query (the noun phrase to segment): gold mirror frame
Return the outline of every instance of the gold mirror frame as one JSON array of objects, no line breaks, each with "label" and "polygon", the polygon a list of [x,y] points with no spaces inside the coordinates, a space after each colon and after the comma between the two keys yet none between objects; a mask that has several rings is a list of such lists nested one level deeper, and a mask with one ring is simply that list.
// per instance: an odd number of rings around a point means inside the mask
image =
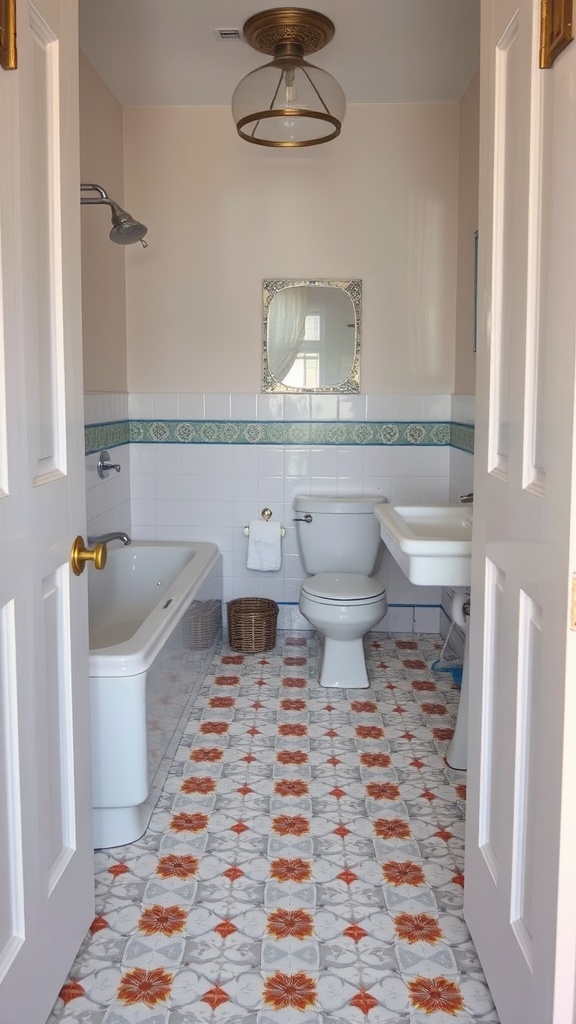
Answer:
[{"label": "gold mirror frame", "polygon": [[[358,279],[264,279],[263,284],[263,325],[262,392],[326,394],[356,394],[360,392],[360,361],[362,310],[362,281]],[[352,304],[354,315],[354,340],[350,371],[345,378],[332,385],[323,387],[297,387],[291,386],[276,378],[270,370],[268,342],[269,317],[272,300],[283,290],[294,287],[323,288],[339,289],[347,294]]]}]

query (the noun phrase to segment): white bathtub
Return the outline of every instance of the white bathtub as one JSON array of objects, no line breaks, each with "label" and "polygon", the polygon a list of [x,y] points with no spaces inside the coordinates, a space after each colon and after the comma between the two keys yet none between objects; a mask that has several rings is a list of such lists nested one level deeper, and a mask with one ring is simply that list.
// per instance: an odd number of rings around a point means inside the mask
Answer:
[{"label": "white bathtub", "polygon": [[[109,545],[107,565],[103,571],[89,574],[89,595],[94,847],[98,848],[123,845],[139,838],[146,829],[165,774],[168,749],[211,653],[210,648],[219,633],[222,586],[221,556],[216,545],[209,543],[134,543],[128,546]],[[206,613],[210,615],[209,629],[205,628]]]}]

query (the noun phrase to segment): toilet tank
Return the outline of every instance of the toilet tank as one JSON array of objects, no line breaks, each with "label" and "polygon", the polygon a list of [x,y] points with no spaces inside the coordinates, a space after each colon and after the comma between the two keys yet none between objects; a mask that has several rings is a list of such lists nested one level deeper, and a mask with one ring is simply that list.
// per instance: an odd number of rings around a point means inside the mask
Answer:
[{"label": "toilet tank", "polygon": [[383,496],[349,497],[317,496],[295,496],[293,503],[299,548],[305,570],[309,575],[326,572],[351,572],[371,575],[375,570],[381,550],[380,527],[373,510],[374,506],[384,501]]}]

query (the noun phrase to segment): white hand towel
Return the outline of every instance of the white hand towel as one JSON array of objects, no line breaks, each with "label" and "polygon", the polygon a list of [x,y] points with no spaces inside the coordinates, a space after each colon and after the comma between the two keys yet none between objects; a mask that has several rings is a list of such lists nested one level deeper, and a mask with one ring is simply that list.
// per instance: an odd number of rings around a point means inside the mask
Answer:
[{"label": "white hand towel", "polygon": [[249,527],[247,558],[247,568],[261,571],[278,570],[281,566],[281,527],[278,521],[270,521],[257,520],[250,522]]}]

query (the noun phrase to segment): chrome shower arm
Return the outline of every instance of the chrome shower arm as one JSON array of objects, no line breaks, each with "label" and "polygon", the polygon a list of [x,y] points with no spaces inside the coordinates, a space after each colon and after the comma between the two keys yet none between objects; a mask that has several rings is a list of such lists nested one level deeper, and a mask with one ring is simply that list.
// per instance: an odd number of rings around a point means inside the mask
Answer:
[{"label": "chrome shower arm", "polygon": [[81,197],[81,203],[98,203],[105,202],[109,204],[112,203],[105,190],[97,184],[81,183],[80,187],[81,191],[94,191],[99,193],[100,198],[92,197]]}]

